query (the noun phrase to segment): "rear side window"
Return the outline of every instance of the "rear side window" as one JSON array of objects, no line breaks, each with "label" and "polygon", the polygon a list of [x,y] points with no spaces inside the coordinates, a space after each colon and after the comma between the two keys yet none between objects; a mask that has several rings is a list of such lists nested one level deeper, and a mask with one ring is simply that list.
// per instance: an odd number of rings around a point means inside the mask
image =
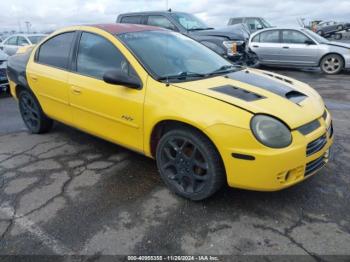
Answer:
[{"label": "rear side window", "polygon": [[69,33],[64,33],[56,36],[43,43],[40,47],[37,57],[37,62],[47,65],[63,69],[67,69],[68,67],[70,50],[71,48],[75,32],[67,32]]},{"label": "rear side window", "polygon": [[160,27],[172,30],[176,30],[176,28],[166,17],[158,15],[153,15],[155,16],[149,16],[148,19],[147,23],[148,25]]},{"label": "rear side window", "polygon": [[126,17],[122,17],[121,22],[122,23],[137,24],[141,24],[141,16],[124,16]]},{"label": "rear side window", "polygon": [[280,42],[279,37],[279,31],[277,30],[269,30],[271,31],[266,31],[261,33],[260,36],[260,42],[265,43],[278,43]]},{"label": "rear side window", "polygon": [[83,75],[90,76],[99,79],[103,79],[103,75],[108,71],[113,70],[120,70],[130,75],[134,75],[136,74],[131,67],[119,50],[108,40],[100,36],[93,34],[84,32],[82,35],[79,46],[77,60],[77,72]]}]

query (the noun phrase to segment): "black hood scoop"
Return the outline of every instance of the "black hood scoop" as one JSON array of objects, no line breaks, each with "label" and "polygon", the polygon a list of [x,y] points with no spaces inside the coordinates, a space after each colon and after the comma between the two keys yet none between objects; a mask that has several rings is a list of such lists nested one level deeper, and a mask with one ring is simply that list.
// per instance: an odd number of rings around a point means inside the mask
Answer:
[{"label": "black hood scoop", "polygon": [[211,90],[218,92],[237,98],[250,102],[250,101],[254,101],[265,98],[265,97],[262,96],[253,92],[248,91],[231,85],[225,85],[223,86],[222,86],[211,88]]},{"label": "black hood scoop", "polygon": [[[250,73],[249,70],[243,70],[235,72],[226,75],[231,79],[239,81],[265,90],[273,93],[289,100],[292,102],[297,104],[304,100],[308,96],[300,92],[287,85],[290,84],[294,84],[290,80],[270,74],[266,73],[265,76]],[[280,81],[276,81],[277,79],[287,83],[287,84],[282,83]]]}]

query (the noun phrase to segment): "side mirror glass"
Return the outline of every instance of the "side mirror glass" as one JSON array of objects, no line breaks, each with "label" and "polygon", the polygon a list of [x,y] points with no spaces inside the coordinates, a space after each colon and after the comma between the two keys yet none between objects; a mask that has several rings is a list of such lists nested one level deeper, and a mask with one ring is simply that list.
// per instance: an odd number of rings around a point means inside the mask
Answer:
[{"label": "side mirror glass", "polygon": [[307,41],[306,39],[304,43],[307,45],[314,45],[314,42],[312,40],[308,39]]},{"label": "side mirror glass", "polygon": [[120,85],[128,87],[134,89],[139,89],[141,88],[141,84],[139,80],[136,77],[130,76],[120,70],[113,70],[106,72],[103,77],[103,79],[106,83],[116,85]]}]

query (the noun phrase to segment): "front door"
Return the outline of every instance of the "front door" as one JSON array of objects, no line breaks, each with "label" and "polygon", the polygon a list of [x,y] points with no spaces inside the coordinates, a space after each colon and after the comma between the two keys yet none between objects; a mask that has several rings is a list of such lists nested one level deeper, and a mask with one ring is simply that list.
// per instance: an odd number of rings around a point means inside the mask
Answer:
[{"label": "front door", "polygon": [[313,66],[317,65],[318,61],[319,53],[319,49],[317,44],[307,36],[301,32],[294,30],[283,30],[281,38],[283,45],[281,49],[281,53],[280,58],[283,64],[289,65],[308,66]]},{"label": "front door", "polygon": [[103,81],[103,76],[107,71],[118,69],[134,77],[138,77],[129,63],[114,44],[107,39],[99,35],[83,32],[78,47],[75,72],[71,73],[69,77],[70,93],[70,104],[72,108],[73,115],[73,119],[75,126],[90,133],[104,138],[108,140],[128,147],[138,151],[143,151],[143,108],[145,92],[145,87],[138,90],[119,85],[109,84]]}]

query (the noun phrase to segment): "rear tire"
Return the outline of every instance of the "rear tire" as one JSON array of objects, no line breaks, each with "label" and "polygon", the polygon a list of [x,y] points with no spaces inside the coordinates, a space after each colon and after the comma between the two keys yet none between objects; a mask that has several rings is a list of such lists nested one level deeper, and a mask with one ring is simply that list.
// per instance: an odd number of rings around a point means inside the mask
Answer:
[{"label": "rear tire", "polygon": [[182,197],[197,201],[208,198],[221,188],[224,183],[226,178],[225,171],[220,155],[210,140],[201,133],[193,129],[184,127],[167,132],[160,140],[157,147],[156,157],[158,169],[162,179],[169,189]]},{"label": "rear tire", "polygon": [[340,55],[334,54],[331,54],[327,55],[323,58],[322,59],[320,63],[320,67],[323,73],[329,74],[332,75],[337,74],[342,71],[344,67],[344,63],[343,59]]},{"label": "rear tire", "polygon": [[53,120],[46,116],[41,107],[38,101],[34,95],[29,89],[24,89],[19,92],[19,109],[23,120],[26,126],[31,133],[36,134],[46,133],[46,132],[50,131],[53,125]]}]

